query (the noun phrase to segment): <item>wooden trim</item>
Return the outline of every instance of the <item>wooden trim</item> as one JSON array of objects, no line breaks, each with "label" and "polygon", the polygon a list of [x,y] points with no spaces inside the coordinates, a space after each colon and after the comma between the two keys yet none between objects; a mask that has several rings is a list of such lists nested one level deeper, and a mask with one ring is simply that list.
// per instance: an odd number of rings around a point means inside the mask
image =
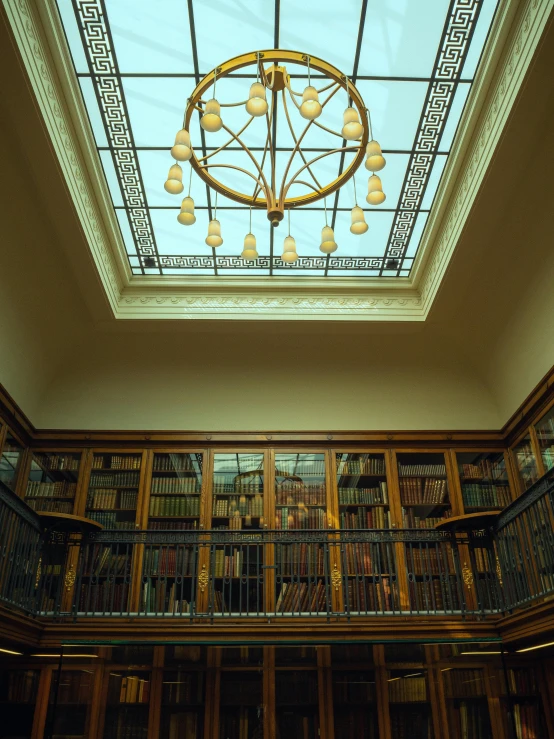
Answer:
[{"label": "wooden trim", "polygon": [[42,667],[40,673],[39,682],[31,735],[32,739],[42,739],[44,733],[48,710],[52,670],[50,667]]},{"label": "wooden trim", "polygon": [[264,737],[267,739],[276,739],[276,706],[275,687],[276,683],[275,672],[275,648],[264,646],[263,649],[264,660],[263,681],[263,700],[264,714],[263,718],[264,728]]},{"label": "wooden trim", "polygon": [[535,425],[530,425],[529,430],[531,441],[531,445],[534,455],[536,459],[537,469],[540,478],[544,475],[546,471],[536,431]]}]

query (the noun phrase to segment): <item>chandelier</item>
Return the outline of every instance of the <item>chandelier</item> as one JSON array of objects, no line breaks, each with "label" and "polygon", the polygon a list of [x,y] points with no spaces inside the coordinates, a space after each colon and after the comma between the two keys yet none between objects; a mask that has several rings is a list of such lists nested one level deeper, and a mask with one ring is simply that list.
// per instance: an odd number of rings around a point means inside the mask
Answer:
[{"label": "chandelier", "polygon": [[[329,255],[338,249],[333,229],[327,221],[326,198],[341,188],[357,171],[365,157],[365,167],[370,173],[366,203],[377,206],[385,200],[381,179],[376,173],[384,168],[385,162],[379,143],[373,139],[370,113],[354,84],[336,68],[324,61],[298,52],[277,50],[248,53],[227,61],[204,77],[187,100],[182,127],[177,133],[171,154],[175,161],[171,167],[164,187],[168,193],[177,195],[184,192],[182,162],[190,162],[188,195],[183,199],[177,221],[188,227],[196,222],[194,201],[191,195],[193,170],[215,193],[215,206],[205,243],[214,249],[223,243],[221,224],[217,218],[217,194],[250,207],[250,228],[245,237],[241,258],[250,261],[257,259],[256,238],[252,231],[252,209],[264,209],[271,224],[276,227],[288,213],[288,235],[284,238],[282,261],[292,263],[298,258],[295,239],[291,234],[291,211],[324,199],[325,222],[322,228],[320,250]],[[251,84],[247,99],[239,102],[219,102],[216,96],[218,81],[226,78],[236,86],[242,76],[236,71],[255,64],[256,81]],[[357,203],[355,180],[350,232],[362,236],[368,229],[363,210]],[[324,132],[337,143],[308,159],[310,133]],[[346,98],[342,129],[335,130],[325,113],[337,105],[336,95],[341,92]],[[317,169],[325,159],[338,155],[341,159],[338,177],[323,176]],[[284,159],[276,144],[277,120],[286,127],[290,145]],[[197,114],[202,142],[192,142],[190,132]],[[307,80],[307,84],[301,92],[293,89],[295,79]],[[234,173],[233,188],[225,180],[225,171]],[[257,147],[245,142],[250,137],[265,144]],[[235,184],[237,171],[242,176],[239,190]],[[205,148],[211,137],[215,139],[216,146]],[[238,151],[242,157],[241,166],[235,163]],[[317,81],[317,89],[311,78],[313,70]],[[347,153],[352,160],[343,167]]]}]

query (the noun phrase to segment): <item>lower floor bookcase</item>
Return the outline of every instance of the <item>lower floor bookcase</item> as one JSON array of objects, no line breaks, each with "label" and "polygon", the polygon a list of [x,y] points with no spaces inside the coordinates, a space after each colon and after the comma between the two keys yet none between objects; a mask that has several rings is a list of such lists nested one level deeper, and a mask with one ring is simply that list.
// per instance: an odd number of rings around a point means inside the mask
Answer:
[{"label": "lower floor bookcase", "polygon": [[0,656],[0,739],[52,737],[56,739],[331,739],[543,739],[552,736],[552,656],[541,659],[506,653],[503,661],[498,642],[443,644],[342,644],[322,646],[254,646],[212,647],[185,644],[149,645],[65,646],[62,654],[43,649],[39,655]]}]

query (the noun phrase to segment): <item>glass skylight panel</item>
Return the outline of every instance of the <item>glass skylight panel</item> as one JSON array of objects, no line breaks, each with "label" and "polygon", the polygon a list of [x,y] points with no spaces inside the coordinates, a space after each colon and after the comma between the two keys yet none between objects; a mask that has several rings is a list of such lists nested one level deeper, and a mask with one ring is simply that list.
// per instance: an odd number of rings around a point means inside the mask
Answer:
[{"label": "glass skylight panel", "polygon": [[[422,4],[403,0],[343,0],[339,7],[330,0],[230,3],[217,3],[212,0],[162,0],[56,0],[107,183],[133,274],[255,276],[271,273],[283,277],[408,276],[440,183],[492,22],[498,0],[430,0]],[[231,58],[254,49],[272,49],[277,38],[280,47],[314,55],[330,63],[354,81],[371,113],[374,137],[380,142],[387,164],[380,175],[387,200],[377,207],[366,204],[368,174],[363,162],[356,175],[357,201],[364,210],[368,231],[360,237],[350,234],[350,210],[354,203],[353,181],[327,197],[328,223],[334,225],[338,250],[328,257],[318,250],[325,218],[323,200],[292,211],[291,230],[297,241],[298,261],[289,266],[280,262],[288,218],[273,233],[273,263],[270,259],[271,228],[265,210],[254,210],[251,218],[260,260],[248,264],[240,256],[249,226],[249,207],[218,195],[218,213],[224,244],[213,251],[205,243],[210,214],[206,184],[193,173],[191,194],[195,201],[196,224],[186,228],[176,221],[182,198],[188,194],[190,164],[182,164],[184,191],[181,196],[170,196],[164,188],[175,132],[181,127],[186,102],[201,77]],[[245,101],[256,70],[253,64],[230,77],[217,80],[217,97],[223,104]],[[344,145],[344,140],[312,124],[301,145],[307,160]],[[331,182],[351,163],[354,153],[334,154],[319,159],[309,167],[322,186]],[[195,112],[190,123],[191,142],[197,157],[213,151],[231,138],[225,130],[203,134]],[[286,167],[295,143],[280,101],[277,118],[277,180]],[[211,174],[227,186],[245,193],[254,193],[255,180],[235,169],[211,168]],[[347,93],[341,88],[325,107],[319,123],[340,132]],[[265,119],[255,119],[241,136],[260,162],[267,135]],[[229,148],[207,160],[213,164],[227,163],[254,172],[252,162],[236,140]],[[243,106],[221,107],[222,121],[236,133],[249,120]],[[287,108],[297,138],[307,126],[287,92]],[[308,82],[306,71],[295,68],[290,82],[299,94]],[[289,179],[305,164],[297,153],[289,169]],[[289,196],[311,193],[310,185],[294,184]],[[327,84],[315,70],[310,81],[319,89]],[[297,179],[315,185],[311,173],[305,168]],[[263,174],[270,176],[270,162],[267,156]],[[209,192],[213,218],[215,191]],[[322,103],[329,91],[320,94]]]}]

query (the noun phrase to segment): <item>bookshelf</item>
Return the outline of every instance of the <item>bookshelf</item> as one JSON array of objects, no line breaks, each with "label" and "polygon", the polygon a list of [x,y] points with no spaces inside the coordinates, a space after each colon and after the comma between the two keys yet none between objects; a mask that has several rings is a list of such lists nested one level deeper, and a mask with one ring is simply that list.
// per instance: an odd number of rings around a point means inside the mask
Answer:
[{"label": "bookshelf", "polygon": [[401,452],[397,454],[400,500],[402,511],[402,522],[404,529],[423,528],[433,529],[438,522],[452,515],[452,511],[446,467],[445,453],[439,452]]},{"label": "bookshelf", "polygon": [[135,529],[142,464],[142,453],[116,453],[95,451],[92,460],[86,501],[85,516],[99,522],[107,529],[130,530]]},{"label": "bookshelf", "polygon": [[332,687],[335,736],[345,739],[378,739],[379,735],[378,720],[378,711],[376,701],[376,678],[374,670],[354,671],[332,670]]},{"label": "bookshelf", "polygon": [[417,668],[387,670],[387,678],[391,735],[395,739],[433,739],[433,726],[427,672]]},{"label": "bookshelf", "polygon": [[[91,713],[91,703],[94,684],[95,672],[89,669],[69,670],[63,669],[60,676],[57,700],[57,705],[54,719],[52,735],[53,739],[71,739],[84,738],[88,736]],[[49,710],[52,711],[55,700],[56,686],[56,681],[53,675],[51,682],[49,700]]]},{"label": "bookshelf", "polygon": [[530,433],[529,433],[519,441],[513,448],[513,454],[523,492],[535,482],[539,479],[540,475],[533,447]]},{"label": "bookshelf", "polygon": [[211,519],[211,529],[229,529],[234,530],[263,528],[265,522],[264,513],[264,455],[253,453],[215,453],[213,467]]},{"label": "bookshelf", "polygon": [[8,428],[0,457],[0,481],[2,482],[14,492],[16,492],[19,471],[20,471],[23,458],[24,447],[16,439]]},{"label": "bookshelf", "polygon": [[344,529],[386,529],[391,527],[391,522],[385,454],[357,453],[338,453],[335,458],[337,485],[337,494],[339,518],[339,528]]},{"label": "bookshelf", "polygon": [[290,671],[281,669],[277,669],[275,673],[275,711],[277,735],[281,737],[299,737],[303,739],[318,739],[320,732],[318,686],[318,674],[316,670]]},{"label": "bookshelf", "polygon": [[232,671],[222,671],[220,681],[219,739],[256,739],[263,736],[263,675],[257,671],[242,672]]},{"label": "bookshelf", "polygon": [[535,424],[535,428],[544,468],[546,472],[554,467],[554,406]]},{"label": "bookshelf", "polygon": [[32,451],[25,495],[25,500],[32,509],[39,511],[73,514],[77,489],[81,465],[82,453],[64,452]]},{"label": "bookshelf", "polygon": [[194,530],[200,528],[203,473],[203,454],[169,453],[154,453],[153,458],[148,519],[148,528],[155,530]]},{"label": "bookshelf", "polygon": [[538,679],[536,667],[510,667],[507,671],[508,689],[504,678],[501,683],[501,691],[502,717],[506,736],[510,736],[509,717],[510,707],[512,712],[516,730],[516,739],[538,739],[549,735],[546,729],[544,715],[540,692],[538,686]]},{"label": "bookshelf", "polygon": [[1,669],[0,674],[0,712],[2,719],[0,723],[0,737],[10,738],[31,737],[34,717],[34,707],[37,700],[40,673],[39,669]]},{"label": "bookshelf", "polygon": [[451,739],[493,739],[485,680],[484,669],[446,669],[442,674],[446,700],[448,723]]},{"label": "bookshelf", "polygon": [[150,671],[141,671],[117,667],[106,667],[107,692],[103,739],[147,739],[151,676]]},{"label": "bookshelf", "polygon": [[461,488],[464,513],[471,513],[490,510],[500,510],[507,506],[512,500],[510,489],[505,457],[503,452],[456,452],[457,469]]},{"label": "bookshelf", "polygon": [[180,666],[175,669],[164,670],[162,679],[161,712],[160,739],[200,739],[203,735],[204,706],[205,698],[205,671],[187,669]]}]

